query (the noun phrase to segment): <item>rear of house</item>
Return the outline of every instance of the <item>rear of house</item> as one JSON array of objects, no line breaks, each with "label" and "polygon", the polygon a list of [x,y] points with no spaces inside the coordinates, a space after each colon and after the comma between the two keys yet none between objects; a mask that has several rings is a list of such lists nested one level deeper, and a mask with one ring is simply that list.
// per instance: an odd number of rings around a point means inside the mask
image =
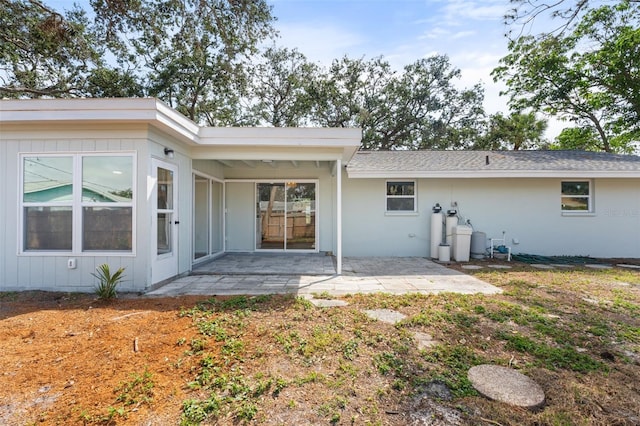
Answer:
[{"label": "rear of house", "polygon": [[[406,152],[358,152],[346,167],[344,211],[350,213],[344,217],[344,252],[350,255],[367,256],[428,256],[431,237],[429,222],[433,207],[439,203],[445,210],[455,210],[461,223],[470,222],[474,230],[484,232],[488,238],[502,238],[503,231],[514,253],[549,255],[640,258],[640,157],[580,151],[428,151]],[[410,188],[401,194],[394,196],[393,188]]]},{"label": "rear of house", "polygon": [[430,242],[442,237],[429,235],[432,208],[437,202],[446,209],[454,208],[460,220],[495,238],[505,231],[513,251],[549,255],[588,255],[602,257],[640,257],[640,157],[594,153],[556,152],[358,152],[361,135],[360,129],[246,128],[202,128],[155,99],[0,100],[0,168],[0,291],[30,289],[91,292],[95,283],[91,274],[100,263],[127,269],[123,290],[142,291],[190,271],[196,265],[229,252],[325,253],[334,254],[339,274],[343,256],[429,256]]}]

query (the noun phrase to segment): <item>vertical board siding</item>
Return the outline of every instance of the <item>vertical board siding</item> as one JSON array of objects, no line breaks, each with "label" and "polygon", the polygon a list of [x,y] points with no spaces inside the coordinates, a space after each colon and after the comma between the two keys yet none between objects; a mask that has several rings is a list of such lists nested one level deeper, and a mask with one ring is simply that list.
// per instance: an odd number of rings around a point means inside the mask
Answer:
[{"label": "vertical board siding", "polygon": [[[146,203],[148,138],[141,136],[147,134],[146,128],[131,128],[131,137],[115,138],[111,135],[125,136],[130,130],[88,130],[90,136],[85,137],[82,132],[52,131],[51,138],[47,140],[46,132],[38,132],[38,138],[30,137],[27,133],[0,141],[0,166],[5,176],[0,181],[0,271],[0,291],[37,289],[60,291],[93,291],[97,280],[91,275],[101,263],[108,263],[114,270],[124,265],[126,278],[121,287],[121,291],[142,291],[149,285],[150,274],[147,269],[148,244],[146,240],[148,233],[148,224],[147,209],[141,206]],[[136,255],[117,256],[92,256],[88,254],[48,254],[40,256],[32,253],[18,255],[22,237],[19,233],[19,216],[18,208],[21,191],[19,187],[19,153],[52,153],[61,152],[70,153],[105,152],[119,152],[123,151],[136,152],[137,161],[134,182],[136,192],[135,221]],[[69,258],[76,258],[77,269],[68,269],[67,264]]]},{"label": "vertical board siding", "polygon": [[[0,178],[0,291],[6,283],[6,259],[8,254],[7,247],[8,242],[7,231],[9,227],[7,222],[6,211],[8,208],[8,187],[9,183],[13,179],[8,179],[6,175]],[[0,170],[4,171],[8,170],[9,165],[8,152],[8,144],[0,140]]]}]

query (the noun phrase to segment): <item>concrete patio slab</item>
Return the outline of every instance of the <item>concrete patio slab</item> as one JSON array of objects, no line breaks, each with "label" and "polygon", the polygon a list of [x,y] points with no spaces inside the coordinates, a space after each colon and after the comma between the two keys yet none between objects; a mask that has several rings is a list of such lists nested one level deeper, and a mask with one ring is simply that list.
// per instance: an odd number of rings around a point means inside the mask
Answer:
[{"label": "concrete patio slab", "polygon": [[[438,293],[447,292],[471,294],[477,293],[490,294],[502,293],[500,289],[469,275],[445,267],[424,258],[354,258],[348,257],[343,259],[344,270],[351,271],[339,276],[335,274],[314,274],[303,271],[302,265],[307,264],[316,272],[325,267],[327,260],[331,260],[331,256],[313,254],[309,255],[240,255],[232,254],[210,263],[222,261],[222,265],[212,266],[202,265],[195,269],[192,275],[178,278],[163,286],[148,292],[147,296],[208,295],[297,294],[304,295],[323,293],[339,296],[358,293],[374,293],[378,292],[395,294],[416,293]],[[270,262],[275,264],[266,267],[266,273],[261,273],[259,268]]]}]

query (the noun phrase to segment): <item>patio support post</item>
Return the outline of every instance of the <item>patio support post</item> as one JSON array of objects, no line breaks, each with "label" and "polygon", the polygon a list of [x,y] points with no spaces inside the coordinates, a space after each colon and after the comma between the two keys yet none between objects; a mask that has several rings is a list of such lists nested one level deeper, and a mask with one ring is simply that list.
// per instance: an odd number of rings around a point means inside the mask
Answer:
[{"label": "patio support post", "polygon": [[336,273],[341,276],[342,270],[342,164],[341,159],[336,159],[336,182],[337,190],[336,211],[337,215],[336,220]]}]

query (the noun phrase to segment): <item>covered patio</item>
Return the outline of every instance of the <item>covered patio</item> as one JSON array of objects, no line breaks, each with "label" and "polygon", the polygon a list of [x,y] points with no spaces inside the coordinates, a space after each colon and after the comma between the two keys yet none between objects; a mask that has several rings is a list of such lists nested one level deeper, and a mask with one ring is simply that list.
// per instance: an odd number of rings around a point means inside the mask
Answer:
[{"label": "covered patio", "polygon": [[191,275],[336,275],[335,257],[322,253],[270,253],[250,252],[248,253],[226,253],[219,257],[207,262],[194,266]]},{"label": "covered patio", "polygon": [[501,290],[472,276],[454,270],[421,257],[344,257],[342,275],[337,275],[332,256],[317,254],[242,253],[238,254],[227,254],[195,269],[191,275],[178,278],[147,293],[148,296],[213,295],[236,295],[291,294],[301,295],[328,294],[336,296],[359,293],[389,293],[393,294],[450,292],[468,294],[498,294]]}]

